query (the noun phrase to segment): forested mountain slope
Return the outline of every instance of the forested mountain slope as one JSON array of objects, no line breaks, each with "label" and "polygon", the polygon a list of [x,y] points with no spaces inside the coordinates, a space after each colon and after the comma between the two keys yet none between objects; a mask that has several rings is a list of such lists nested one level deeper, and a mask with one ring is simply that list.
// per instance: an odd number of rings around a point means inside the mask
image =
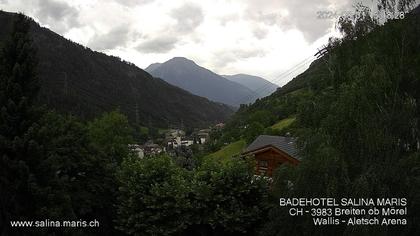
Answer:
[{"label": "forested mountain slope", "polygon": [[[131,63],[125,62],[118,58],[99,53],[72,42],[55,33],[32,22],[31,27],[31,33],[39,58],[39,75],[41,82],[41,89],[39,97],[39,102],[59,111],[71,113],[83,118],[91,118],[103,112],[119,108],[121,112],[127,115],[130,121],[148,125],[149,124],[162,127],[168,124],[177,125],[182,123],[188,126],[202,126],[225,120],[232,112],[230,108],[224,105],[212,102],[205,98],[199,97],[151,76]],[[16,14],[4,12],[0,12],[0,43],[8,37],[12,22]]]}]

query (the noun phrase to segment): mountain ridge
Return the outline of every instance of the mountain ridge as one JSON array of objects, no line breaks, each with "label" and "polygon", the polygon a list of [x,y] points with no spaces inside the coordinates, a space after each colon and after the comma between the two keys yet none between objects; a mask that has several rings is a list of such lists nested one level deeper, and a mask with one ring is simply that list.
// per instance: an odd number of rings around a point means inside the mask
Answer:
[{"label": "mountain ridge", "polygon": [[240,84],[250,89],[255,92],[258,96],[260,98],[267,96],[276,91],[279,87],[278,85],[274,84],[267,80],[261,77],[257,76],[240,73],[241,74],[227,75],[221,75],[226,78],[228,78],[227,79]]},{"label": "mountain ridge", "polygon": [[143,70],[149,73],[161,65],[163,63],[153,63],[151,64],[147,67]]},{"label": "mountain ridge", "polygon": [[[193,127],[204,126],[225,120],[233,113],[229,107],[192,94],[159,79],[155,79],[145,71],[128,62],[123,61],[119,58],[95,51],[66,39],[50,30],[39,26],[35,21],[31,20],[30,34],[33,39],[33,43],[38,52],[39,64],[38,68],[41,87],[38,99],[39,103],[63,113],[70,113],[85,119],[90,119],[104,112],[118,109],[126,115],[130,121],[144,125],[150,124],[161,127],[171,124],[178,124],[182,123]],[[0,11],[0,27],[4,30],[0,31],[0,43],[7,39],[14,18],[18,14]]]},{"label": "mountain ridge", "polygon": [[224,103],[228,105],[237,107],[242,103],[248,103],[252,102],[257,98],[257,94],[248,88],[238,83],[229,80],[206,68],[199,65],[193,61],[184,57],[175,57],[157,66],[157,63],[152,64],[145,69],[155,77],[160,78],[171,84],[179,87],[197,95],[205,97],[213,101]]}]

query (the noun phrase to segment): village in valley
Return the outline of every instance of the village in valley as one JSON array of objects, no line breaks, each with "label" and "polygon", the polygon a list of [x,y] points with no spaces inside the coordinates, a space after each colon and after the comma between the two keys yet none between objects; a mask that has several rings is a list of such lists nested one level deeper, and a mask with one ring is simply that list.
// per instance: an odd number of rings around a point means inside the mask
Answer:
[{"label": "village in valley", "polygon": [[[182,129],[174,128],[160,131],[160,137],[154,140],[150,139],[146,142],[142,144],[129,144],[129,148],[135,156],[141,159],[148,157],[158,156],[164,154],[174,158],[183,157],[181,158],[192,159],[194,155],[204,150],[204,145],[210,141],[211,132],[218,132],[222,131],[225,125],[224,123],[220,123],[205,129],[195,129],[189,133]],[[271,178],[275,170],[281,165],[287,163],[293,165],[298,165],[300,161],[295,138],[288,133],[286,136],[270,135],[259,135],[246,147],[241,148],[234,156],[251,157],[255,162],[255,175],[265,176]]]},{"label": "village in valley", "polygon": [[179,128],[172,128],[165,130],[161,130],[159,133],[159,138],[154,139],[150,139],[144,143],[140,144],[130,144],[129,147],[134,154],[140,158],[162,154],[167,154],[172,157],[174,157],[187,154],[187,156],[192,156],[192,147],[193,145],[202,150],[204,144],[209,140],[211,132],[223,129],[225,125],[224,123],[219,123],[215,125],[205,129],[195,129],[189,133],[183,129]]}]

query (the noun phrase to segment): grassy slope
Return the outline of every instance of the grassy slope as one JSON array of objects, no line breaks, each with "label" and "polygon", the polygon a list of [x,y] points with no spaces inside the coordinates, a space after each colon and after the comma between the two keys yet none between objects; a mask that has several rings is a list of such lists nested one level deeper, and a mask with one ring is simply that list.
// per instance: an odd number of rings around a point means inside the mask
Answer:
[{"label": "grassy slope", "polygon": [[246,146],[246,142],[243,140],[239,140],[224,147],[218,151],[208,155],[204,158],[217,158],[221,160],[222,161],[227,159],[233,156],[241,153],[242,151]]},{"label": "grassy slope", "polygon": [[293,117],[288,117],[290,118],[286,118],[281,120],[277,123],[271,126],[271,128],[281,131],[282,129],[286,128],[292,124],[295,120],[297,118]]}]

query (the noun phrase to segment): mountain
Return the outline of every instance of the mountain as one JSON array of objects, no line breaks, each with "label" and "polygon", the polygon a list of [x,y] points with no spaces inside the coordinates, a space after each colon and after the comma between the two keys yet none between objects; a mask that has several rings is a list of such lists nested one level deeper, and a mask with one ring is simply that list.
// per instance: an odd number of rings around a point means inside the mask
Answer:
[{"label": "mountain", "polygon": [[163,63],[154,63],[150,65],[146,68],[144,70],[148,72],[149,73],[150,73],[161,65]]},{"label": "mountain", "polygon": [[224,103],[236,107],[243,103],[249,103],[255,100],[257,96],[252,90],[238,83],[233,82],[209,70],[198,65],[191,60],[181,57],[175,57],[161,64],[153,64],[145,69],[155,77],[160,78],[171,84],[179,87],[197,95],[205,97],[213,101]]},{"label": "mountain", "polygon": [[[232,112],[228,106],[209,101],[208,99],[193,95],[162,80],[154,78],[146,72],[140,69],[131,63],[123,61],[119,58],[103,54],[72,42],[49,30],[40,26],[32,20],[30,33],[33,38],[34,45],[38,52],[39,62],[38,70],[41,83],[41,88],[38,100],[40,104],[44,104],[61,112],[70,113],[83,118],[92,118],[103,112],[118,109],[127,115],[130,121],[146,125],[151,124],[157,126],[164,127],[170,124],[184,124],[190,127],[204,126],[208,124],[225,120]],[[15,14],[0,11],[0,45],[8,37]]]},{"label": "mountain", "polygon": [[268,81],[263,78],[256,76],[244,74],[238,74],[234,75],[224,75],[222,76],[229,80],[238,83],[250,89],[257,94],[259,98],[261,98],[269,95],[277,90],[278,86]]}]

